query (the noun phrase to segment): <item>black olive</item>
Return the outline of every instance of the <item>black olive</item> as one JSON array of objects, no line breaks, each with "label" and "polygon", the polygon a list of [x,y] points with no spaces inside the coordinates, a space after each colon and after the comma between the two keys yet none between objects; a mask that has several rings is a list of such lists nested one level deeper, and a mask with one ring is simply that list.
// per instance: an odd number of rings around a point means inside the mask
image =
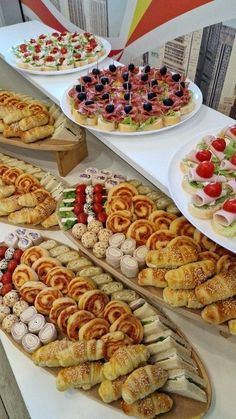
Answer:
[{"label": "black olive", "polygon": [[176,91],[175,94],[176,96],[181,97],[183,96],[183,91],[179,90],[180,91]]},{"label": "black olive", "polygon": [[110,104],[106,105],[105,109],[107,113],[112,113],[114,110],[114,105],[113,104]]},{"label": "black olive", "polygon": [[115,65],[116,64],[110,64],[109,67],[110,72],[115,72],[117,68]]},{"label": "black olive", "polygon": [[87,95],[86,94],[85,92],[81,92],[79,93],[78,93],[77,97],[80,101],[84,101],[85,100]]},{"label": "black olive", "polygon": [[149,73],[151,70],[150,65],[146,65],[144,68],[144,72],[147,73]]},{"label": "black olive", "polygon": [[131,88],[131,83],[129,82],[124,82],[123,84],[123,88],[126,90],[130,90]]},{"label": "black olive", "polygon": [[148,102],[143,104],[143,109],[149,112],[150,111],[152,110],[152,104]]},{"label": "black olive", "polygon": [[108,77],[101,77],[101,79],[100,80],[103,85],[108,84],[109,84],[109,80]]},{"label": "black olive", "polygon": [[160,73],[162,76],[166,74],[167,72],[167,68],[168,67],[164,66],[160,68]]},{"label": "black olive", "polygon": [[99,83],[95,85],[95,89],[98,93],[99,92],[103,91],[104,87],[103,84]]},{"label": "black olive", "polygon": [[87,100],[85,103],[86,107],[87,106],[94,104],[94,101],[92,100]]},{"label": "black olive", "polygon": [[150,82],[152,87],[153,86],[158,85],[158,81],[155,79],[152,79]]},{"label": "black olive", "polygon": [[158,95],[154,92],[148,92],[148,99],[150,100],[156,97]]},{"label": "black olive", "polygon": [[130,105],[125,105],[124,110],[127,115],[132,109],[132,106]]},{"label": "black olive", "polygon": [[173,101],[172,99],[168,98],[164,99],[163,98],[163,103],[164,105],[170,107],[168,106],[172,106],[174,102]]},{"label": "black olive", "polygon": [[104,93],[102,96],[102,100],[106,100],[109,99],[109,93]]},{"label": "black olive", "polygon": [[93,68],[92,73],[94,75],[100,75],[100,70],[97,68]]},{"label": "black olive", "polygon": [[128,67],[129,72],[130,71],[132,71],[136,68],[135,67],[133,63],[130,63]]},{"label": "black olive", "polygon": [[86,83],[91,83],[92,81],[91,77],[89,76],[83,76],[83,81]]},{"label": "black olive", "polygon": [[122,76],[122,77],[124,81],[128,81],[129,77],[129,73],[128,72],[124,72]]},{"label": "black olive", "polygon": [[128,101],[129,99],[130,101],[130,93],[128,92],[127,91],[124,95],[124,99]]},{"label": "black olive", "polygon": [[181,76],[181,75],[177,73],[172,75],[172,80],[173,80],[177,82],[180,80]]},{"label": "black olive", "polygon": [[142,73],[141,79],[144,83],[145,82],[148,80],[148,74],[144,73],[143,75]]},{"label": "black olive", "polygon": [[77,92],[84,92],[85,91],[85,87],[83,85],[79,84],[78,85],[77,84],[75,88]]},{"label": "black olive", "polygon": [[180,84],[182,87],[183,88],[185,88],[185,82],[183,81],[181,81]]}]

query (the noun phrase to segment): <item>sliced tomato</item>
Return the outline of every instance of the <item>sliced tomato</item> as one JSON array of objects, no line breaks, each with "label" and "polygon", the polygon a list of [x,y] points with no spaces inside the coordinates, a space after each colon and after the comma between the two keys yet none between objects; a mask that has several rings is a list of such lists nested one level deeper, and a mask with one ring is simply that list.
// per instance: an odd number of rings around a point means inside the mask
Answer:
[{"label": "sliced tomato", "polygon": [[211,183],[205,186],[204,189],[203,189],[206,194],[211,197],[216,198],[220,196],[222,191],[222,184],[218,182],[214,182],[216,183]]},{"label": "sliced tomato", "polygon": [[220,151],[218,152],[223,152],[225,150],[226,146],[226,142],[224,138],[218,138],[215,140],[213,140],[211,144],[215,150]]},{"label": "sliced tomato", "polygon": [[212,156],[212,154],[209,149],[208,151],[206,148],[206,150],[202,150],[197,152],[196,154],[196,158],[201,162],[206,161],[210,161],[210,160]]},{"label": "sliced tomato", "polygon": [[196,173],[203,178],[211,178],[214,172],[215,167],[213,163],[209,161],[204,161],[206,162],[202,162],[197,166],[196,171]]},{"label": "sliced tomato", "polygon": [[235,154],[230,158],[230,162],[234,165],[236,165],[236,154]]},{"label": "sliced tomato", "polygon": [[223,205],[223,209],[228,212],[235,213],[236,213],[236,199],[230,199],[226,201]]}]

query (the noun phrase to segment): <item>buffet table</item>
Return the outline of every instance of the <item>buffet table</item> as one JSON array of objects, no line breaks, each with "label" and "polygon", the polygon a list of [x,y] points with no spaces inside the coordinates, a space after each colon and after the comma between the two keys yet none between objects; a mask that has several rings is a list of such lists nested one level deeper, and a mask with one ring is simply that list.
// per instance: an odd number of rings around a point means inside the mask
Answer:
[{"label": "buffet table", "polygon": [[[76,183],[78,173],[86,167],[91,166],[116,170],[133,178],[139,178],[148,184],[148,180],[167,193],[168,165],[177,148],[199,133],[209,130],[213,127],[219,128],[225,125],[232,124],[233,120],[203,105],[197,115],[182,125],[166,132],[143,137],[119,137],[100,134],[95,137],[88,132],[87,139],[89,156],[65,178],[71,184]],[[0,331],[0,337],[8,359],[30,415],[32,419],[39,419],[45,416],[51,419],[71,419],[79,415],[80,419],[105,418],[121,418],[125,417],[122,412],[91,399],[87,398],[86,394],[76,391],[61,393],[56,390],[54,377],[45,370],[36,367],[29,359],[13,346],[6,336]],[[217,330],[206,324],[198,324],[168,310],[168,314],[187,335],[191,343],[197,350],[208,371],[212,383],[213,393],[212,405],[206,417],[210,419],[216,418],[233,419],[235,415],[234,377],[236,373],[235,352],[235,338],[224,339]],[[34,85],[37,89],[33,89],[36,95],[40,96],[38,89],[58,104],[66,88],[74,83],[76,79],[76,74],[53,77],[34,76],[12,70],[4,61],[0,59],[0,70],[3,75],[3,82],[2,87],[26,92],[28,87]],[[0,55],[4,60],[4,54],[9,47],[22,40],[50,30],[47,26],[35,21],[2,28],[0,30]],[[56,164],[51,161],[48,153],[38,152],[34,154],[24,150],[14,150],[9,146],[1,146],[1,151],[28,161],[56,173]],[[48,232],[45,236],[53,238],[73,246],[62,232]],[[1,223],[0,237],[1,241],[8,232],[13,231],[14,227]],[[112,61],[107,58],[103,63],[104,67]]]}]

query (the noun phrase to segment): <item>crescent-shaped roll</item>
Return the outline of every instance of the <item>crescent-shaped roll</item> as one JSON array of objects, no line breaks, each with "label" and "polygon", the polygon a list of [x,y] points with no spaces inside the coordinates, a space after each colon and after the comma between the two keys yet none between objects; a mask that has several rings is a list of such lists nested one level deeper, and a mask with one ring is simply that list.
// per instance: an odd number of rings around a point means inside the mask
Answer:
[{"label": "crescent-shaped roll", "polygon": [[203,305],[198,299],[195,293],[195,290],[181,290],[183,289],[173,290],[167,286],[163,291],[163,298],[165,302],[174,307],[179,307],[186,306],[186,307],[195,309],[204,307],[203,306]]},{"label": "crescent-shaped roll", "polygon": [[110,403],[119,399],[122,397],[122,387],[127,377],[126,375],[122,376],[121,376],[114,380],[113,381],[109,380],[104,380],[100,385],[98,389],[98,392],[100,396],[104,403]]},{"label": "crescent-shaped roll", "polygon": [[104,358],[105,354],[105,343],[101,340],[97,340],[93,339],[86,341],[78,341],[73,343],[67,348],[57,354],[57,358],[59,362],[62,367],[67,367],[77,365],[89,361],[96,361]]},{"label": "crescent-shaped roll", "polygon": [[25,250],[21,257],[21,263],[24,264],[25,264],[31,267],[33,264],[35,262],[40,258],[49,256],[49,252],[45,249],[40,246],[33,246],[28,249]]},{"label": "crescent-shaped roll", "polygon": [[138,284],[142,286],[152,286],[160,288],[164,288],[168,285],[165,279],[165,275],[169,270],[170,269],[162,268],[157,269],[153,268],[146,268],[142,270],[141,270],[138,275]]},{"label": "crescent-shaped roll", "polygon": [[221,301],[219,301],[208,305],[202,310],[201,315],[204,320],[209,323],[214,324],[220,324],[226,321],[236,318],[236,297]]},{"label": "crescent-shaped roll", "polygon": [[103,365],[99,360],[94,362],[90,362],[84,363],[79,365],[61,369],[61,370],[58,374],[56,382],[56,386],[59,391],[64,391],[70,388],[81,388],[85,390],[88,390],[97,384],[102,382],[104,378],[103,373]]},{"label": "crescent-shaped roll", "polygon": [[139,418],[152,419],[161,414],[170,411],[173,405],[173,400],[167,395],[163,393],[155,392],[150,395],[132,404],[129,404],[124,401],[121,402],[121,407],[125,414]]},{"label": "crescent-shaped roll", "polygon": [[43,188],[39,188],[33,191],[34,192],[24,193],[24,194],[19,196],[18,202],[21,206],[26,207],[34,207],[39,204],[43,202],[46,198],[46,197],[50,196],[50,193],[44,189]]},{"label": "crescent-shaped roll", "polygon": [[187,264],[178,268],[169,271],[165,274],[165,278],[168,284],[171,289],[194,289],[198,285],[204,282],[215,274],[216,267],[216,263],[211,260],[205,260],[203,261],[198,261],[193,263]]},{"label": "crescent-shaped roll", "polygon": [[78,305],[80,310],[86,310],[94,314],[95,317],[102,317],[104,312],[105,306],[108,304],[109,300],[109,296],[99,290],[92,290],[86,292],[80,297]]},{"label": "crescent-shaped roll", "polygon": [[68,318],[67,323],[67,334],[70,340],[75,341],[79,339],[79,332],[81,327],[91,320],[94,319],[94,315],[90,312],[85,310],[77,310]]},{"label": "crescent-shaped roll", "polygon": [[56,288],[50,287],[46,287],[38,294],[34,302],[35,307],[38,312],[45,315],[49,315],[51,309],[54,301],[57,299],[62,297],[62,295],[60,291]]},{"label": "crescent-shaped roll", "polygon": [[21,288],[26,282],[31,281],[38,281],[38,276],[34,270],[27,265],[22,263],[16,267],[12,275],[12,281],[14,285],[17,290],[20,290]]},{"label": "crescent-shaped roll", "polygon": [[32,359],[35,364],[41,367],[58,367],[61,365],[60,364],[57,358],[57,354],[59,353],[63,350],[67,348],[73,343],[68,340],[65,339],[61,340],[57,340],[50,343],[40,348],[32,354]]},{"label": "crescent-shaped roll", "polygon": [[206,305],[220,300],[224,300],[228,298],[233,297],[236,293],[236,276],[234,271],[225,271],[216,275],[202,284],[198,285],[195,289],[195,293],[198,300],[201,304]]},{"label": "crescent-shaped roll", "polygon": [[143,337],[143,327],[139,319],[134,316],[134,315],[126,313],[126,314],[121,315],[110,327],[110,332],[121,331],[127,335],[132,339],[134,343],[139,343],[142,341]]},{"label": "crescent-shaped roll", "polygon": [[109,380],[114,380],[120,376],[125,375],[131,372],[135,369],[141,364],[147,361],[150,356],[149,349],[144,345],[133,345],[125,346],[118,348],[116,352],[113,355],[108,362],[104,364],[103,371],[105,378]]}]

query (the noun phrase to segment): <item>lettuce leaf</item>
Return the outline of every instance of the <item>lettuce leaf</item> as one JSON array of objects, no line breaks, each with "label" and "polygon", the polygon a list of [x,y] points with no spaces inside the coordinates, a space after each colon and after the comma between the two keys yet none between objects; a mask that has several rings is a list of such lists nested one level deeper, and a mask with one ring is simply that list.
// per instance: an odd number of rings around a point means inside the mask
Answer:
[{"label": "lettuce leaf", "polygon": [[77,222],[77,220],[73,221],[71,220],[67,220],[63,225],[63,229],[66,230],[68,230],[72,228]]},{"label": "lettuce leaf", "polygon": [[136,127],[138,127],[138,124],[134,122],[131,116],[127,116],[129,117],[125,117],[121,123],[124,124],[128,125],[132,125]]},{"label": "lettuce leaf", "polygon": [[140,125],[140,128],[142,128],[148,125],[150,125],[156,122],[158,118],[159,117],[152,116],[150,117]]}]

